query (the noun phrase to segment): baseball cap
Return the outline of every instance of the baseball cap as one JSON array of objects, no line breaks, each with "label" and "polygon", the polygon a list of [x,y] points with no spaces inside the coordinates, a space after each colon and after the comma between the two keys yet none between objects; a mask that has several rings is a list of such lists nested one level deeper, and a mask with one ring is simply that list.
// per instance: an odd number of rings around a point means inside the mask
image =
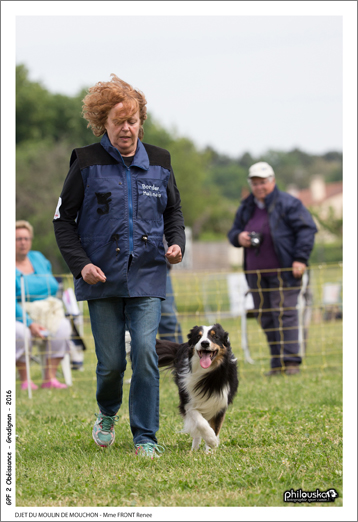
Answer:
[{"label": "baseball cap", "polygon": [[264,162],[259,162],[252,165],[249,170],[249,174],[248,179],[255,177],[266,178],[270,176],[275,176],[274,172],[272,168],[268,163]]}]

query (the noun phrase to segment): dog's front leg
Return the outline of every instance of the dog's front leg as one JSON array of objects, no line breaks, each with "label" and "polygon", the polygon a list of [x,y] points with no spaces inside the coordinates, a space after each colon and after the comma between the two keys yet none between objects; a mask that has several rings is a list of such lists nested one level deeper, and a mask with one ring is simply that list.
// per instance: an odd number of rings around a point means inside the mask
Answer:
[{"label": "dog's front leg", "polygon": [[184,425],[184,431],[191,434],[193,439],[198,438],[198,435],[202,437],[208,446],[214,448],[218,446],[218,440],[213,429],[210,426],[206,419],[196,410],[190,410],[186,415]]},{"label": "dog's front leg", "polygon": [[224,421],[226,410],[226,409],[220,411],[217,415],[209,420],[209,424],[214,431],[216,435],[218,440],[219,440],[219,434]]},{"label": "dog's front leg", "polygon": [[201,437],[194,437],[192,443],[192,448],[190,449],[194,450],[198,450],[201,442]]},{"label": "dog's front leg", "polygon": [[[226,411],[225,409],[221,411],[216,415],[216,416],[209,420],[209,424],[213,430],[216,436],[217,440],[217,445],[219,445],[219,435],[225,416]],[[205,451],[206,453],[210,453],[211,449],[210,445],[206,444]]]}]

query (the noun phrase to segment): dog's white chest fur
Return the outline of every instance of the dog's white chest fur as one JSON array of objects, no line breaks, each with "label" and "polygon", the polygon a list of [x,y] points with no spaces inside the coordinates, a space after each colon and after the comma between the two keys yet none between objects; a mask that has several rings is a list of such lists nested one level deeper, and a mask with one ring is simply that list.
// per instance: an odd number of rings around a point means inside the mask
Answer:
[{"label": "dog's white chest fur", "polygon": [[196,390],[197,383],[205,376],[206,371],[201,367],[198,359],[193,360],[192,372],[189,368],[189,362],[187,359],[185,371],[181,373],[179,382],[180,384],[180,388],[186,391],[189,397],[189,401],[185,406],[186,413],[192,410],[198,410],[205,419],[210,420],[214,414],[227,407],[229,389],[228,385],[224,387],[220,393],[214,393],[209,397],[203,394],[200,389]]}]

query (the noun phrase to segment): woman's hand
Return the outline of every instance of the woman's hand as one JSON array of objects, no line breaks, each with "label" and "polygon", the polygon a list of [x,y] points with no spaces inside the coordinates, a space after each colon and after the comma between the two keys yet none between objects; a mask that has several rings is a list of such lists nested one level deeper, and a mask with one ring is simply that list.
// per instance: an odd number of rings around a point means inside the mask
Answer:
[{"label": "woman's hand", "polygon": [[182,255],[181,248],[177,245],[173,245],[168,248],[168,249],[165,255],[170,264],[176,264],[181,262],[182,260]]},{"label": "woman's hand", "polygon": [[32,322],[29,326],[30,331],[32,336],[35,337],[42,338],[40,339],[45,339],[46,337],[42,335],[42,332],[45,332],[46,329],[42,326],[37,323]]},{"label": "woman's hand", "polygon": [[95,284],[99,282],[106,282],[106,277],[102,270],[98,267],[90,263],[91,264],[87,264],[82,270],[81,273],[83,280],[87,283],[91,285]]}]

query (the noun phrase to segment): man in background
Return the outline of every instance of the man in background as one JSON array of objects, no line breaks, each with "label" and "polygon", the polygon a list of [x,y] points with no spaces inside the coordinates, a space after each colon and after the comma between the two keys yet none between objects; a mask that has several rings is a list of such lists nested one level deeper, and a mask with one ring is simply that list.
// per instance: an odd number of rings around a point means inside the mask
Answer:
[{"label": "man in background", "polygon": [[234,247],[244,247],[244,268],[247,281],[252,292],[255,308],[255,314],[267,338],[271,354],[271,369],[266,376],[280,375],[284,372],[288,375],[298,374],[301,361],[299,350],[299,340],[297,299],[301,289],[301,283],[314,243],[314,237],[317,229],[310,213],[297,198],[279,190],[276,185],[274,172],[271,166],[263,161],[250,166],[248,180],[251,190],[250,195],[241,202],[232,227],[227,236]]}]

